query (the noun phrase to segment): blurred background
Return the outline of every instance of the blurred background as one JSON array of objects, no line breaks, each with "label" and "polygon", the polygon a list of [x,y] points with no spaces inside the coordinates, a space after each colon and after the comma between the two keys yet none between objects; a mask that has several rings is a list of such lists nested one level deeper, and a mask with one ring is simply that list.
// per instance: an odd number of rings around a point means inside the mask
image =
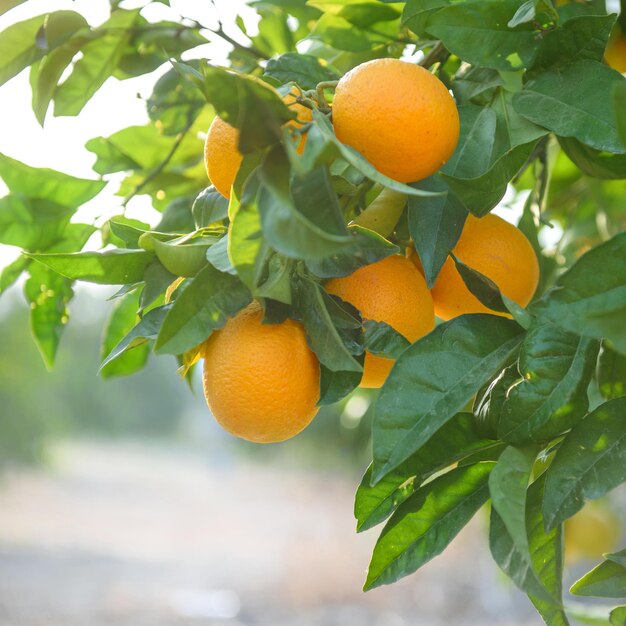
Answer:
[{"label": "blurred background", "polygon": [[[18,283],[0,297],[0,626],[174,626],[191,624],[218,626],[478,626],[530,626],[542,624],[529,602],[499,573],[489,557],[484,510],[443,555],[400,583],[362,594],[361,587],[378,528],[357,536],[352,511],[354,491],[368,462],[371,394],[354,395],[346,404],[322,410],[310,428],[289,443],[258,447],[229,437],[215,423],[207,410],[197,375],[189,385],[178,376],[174,359],[152,359],[145,371],[130,379],[103,380],[97,376],[102,331],[111,306],[108,288],[79,286],[54,372],[47,372],[29,334],[27,308]],[[124,82],[110,80],[78,118],[50,118],[41,130],[29,108],[28,76],[24,73],[0,88],[0,151],[36,167],[50,166],[77,176],[93,177],[91,155],[82,148],[87,139],[146,121],[144,100],[161,71]],[[622,491],[585,509],[567,528],[568,584],[601,559],[601,553],[625,544],[618,532],[626,520],[626,494]],[[33,0],[0,17],[0,27],[52,9],[73,8],[96,24],[107,18],[107,0]],[[172,0],[173,7],[208,24],[218,11],[226,29],[238,14],[250,19],[243,2],[224,0],[214,4]],[[104,218],[120,210],[114,184],[80,212],[79,219]],[[137,197],[126,214],[150,221],[149,198]],[[218,60],[225,55],[224,44],[215,42],[194,52]],[[499,213],[515,221],[520,203],[511,193]],[[15,258],[17,251],[0,245],[0,267]]]}]

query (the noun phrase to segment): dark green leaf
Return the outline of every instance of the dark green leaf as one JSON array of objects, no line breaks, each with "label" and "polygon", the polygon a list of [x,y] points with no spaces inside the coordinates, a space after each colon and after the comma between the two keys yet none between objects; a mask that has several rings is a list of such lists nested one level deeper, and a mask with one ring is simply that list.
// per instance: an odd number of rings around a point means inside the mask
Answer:
[{"label": "dark green leaf", "polygon": [[371,486],[372,465],[366,472],[356,493],[354,513],[357,520],[357,531],[364,531],[382,522],[403,502],[416,491],[424,480],[436,472],[450,465],[477,450],[484,450],[493,446],[493,442],[482,438],[476,434],[471,414],[459,413],[429,439],[428,445],[408,459],[374,486]]},{"label": "dark green leaf", "polygon": [[509,445],[500,456],[498,462],[489,477],[489,487],[493,509],[501,521],[511,541],[518,560],[515,568],[510,568],[507,572],[518,586],[529,594],[536,596],[544,601],[551,601],[550,593],[544,587],[533,567],[526,522],[527,514],[527,489],[537,452],[536,447],[517,448]]},{"label": "dark green leaf", "polygon": [[620,354],[604,345],[599,357],[596,375],[599,389],[602,395],[607,399],[611,399],[626,396],[626,355]]},{"label": "dark green leaf", "polygon": [[593,177],[603,179],[622,179],[626,178],[626,155],[620,154],[613,154],[596,150],[587,146],[572,138],[560,137],[559,142],[564,151],[573,163],[574,163],[586,174]]},{"label": "dark green leaf", "polygon": [[[339,314],[346,315],[339,306],[323,289],[320,285],[310,280],[302,279],[297,284],[295,305],[306,329],[309,343],[322,365],[334,372],[362,372],[362,366],[355,358],[355,350],[344,342],[344,337],[338,332],[335,316]],[[361,326],[359,321],[355,319],[351,330],[357,329]]]},{"label": "dark green leaf", "polygon": [[512,30],[506,25],[514,16],[519,6],[518,1],[502,0],[488,0],[480,2],[459,3],[444,8],[431,16],[427,27],[428,33],[442,40],[446,48],[464,60],[475,65],[506,71],[518,69],[527,65],[532,57],[536,43],[535,34],[531,25],[523,24]]},{"label": "dark green leaf", "polygon": [[625,80],[621,75],[602,63],[589,60],[572,62],[561,68],[548,70],[526,83],[523,90],[516,94],[513,100],[516,111],[536,124],[544,127],[560,136],[573,137],[592,148],[622,154],[626,153],[626,144],[619,139],[616,119],[611,100],[607,95],[612,93],[616,85]]},{"label": "dark green leaf", "polygon": [[529,597],[546,622],[550,626],[570,626],[567,618],[559,603],[562,593],[563,550],[562,545],[562,525],[546,533],[541,508],[545,478],[541,477],[530,486],[527,493],[525,522],[531,558],[531,563],[521,555],[496,510],[492,508],[490,530],[490,547],[492,555],[498,566],[520,585],[524,587],[531,565],[541,585],[549,592],[551,600],[547,601],[531,594]]},{"label": "dark green leaf", "polygon": [[144,275],[144,280],[145,284],[141,293],[141,297],[139,303],[139,310],[142,311],[156,301],[177,278],[172,274],[155,258],[146,268]]},{"label": "dark green leaf", "polygon": [[116,250],[102,252],[85,252],[41,254],[29,254],[28,256],[58,273],[73,280],[79,280],[101,284],[122,284],[140,282],[143,278],[145,269],[154,257],[153,253],[142,250]]},{"label": "dark green leaf", "polygon": [[283,103],[278,92],[259,79],[249,75],[240,74],[201,62],[200,71],[181,63],[174,63],[177,70],[198,86],[208,102],[214,106],[217,113],[222,119],[241,130],[239,148],[242,153],[246,154],[280,141],[282,137],[281,125],[293,118],[295,114]]},{"label": "dark green leaf", "polygon": [[[307,160],[307,155],[315,150],[320,159],[329,160],[339,155],[352,166],[368,178],[385,187],[410,196],[429,196],[438,195],[400,183],[378,172],[369,162],[354,149],[340,142],[335,135],[332,126],[326,116],[318,110],[313,110],[313,117],[320,145],[315,147],[316,141],[312,141],[316,136],[315,132],[310,129],[307,141],[303,161]],[[318,155],[316,148],[320,151]]]},{"label": "dark green leaf", "polygon": [[276,58],[268,60],[265,70],[264,76],[274,79],[280,84],[285,84],[290,82],[294,82],[304,90],[314,89],[318,83],[326,81],[338,80],[339,76],[335,71],[326,65],[322,65],[319,59],[311,55],[288,52]]},{"label": "dark green leaf", "polygon": [[499,289],[493,281],[484,275],[465,264],[453,254],[450,254],[453,260],[457,271],[468,289],[482,304],[493,311],[503,312],[509,311],[504,303]]},{"label": "dark green leaf", "polygon": [[373,432],[374,464],[373,480],[377,482],[425,444],[432,435],[468,403],[475,394],[507,360],[519,343],[521,328],[515,323],[501,317],[477,314],[460,316],[439,326],[432,332],[409,347],[396,362],[376,402]]},{"label": "dark green leaf", "polygon": [[626,432],[624,428],[624,416],[626,412],[626,398],[618,398],[607,402],[598,407],[576,426],[564,440],[547,472],[545,493],[543,509],[547,528],[553,528],[582,508],[586,499],[597,499],[626,480]]},{"label": "dark green leaf", "polygon": [[397,509],[383,530],[374,549],[364,589],[368,590],[384,584],[388,584],[414,572],[431,559],[441,553],[488,499],[489,493],[487,481],[494,463],[480,463],[472,466],[454,469],[422,487]]},{"label": "dark green leaf", "polygon": [[365,348],[372,353],[390,359],[397,359],[400,355],[411,343],[400,333],[384,322],[378,322],[371,320],[365,320],[363,324]]},{"label": "dark green leaf", "polygon": [[408,220],[410,232],[423,268],[428,287],[432,288],[437,277],[450,252],[456,244],[461,234],[467,215],[467,210],[450,190],[445,182],[438,176],[434,176],[418,183],[421,188],[434,191],[443,191],[445,195],[428,198],[410,197],[408,204]]},{"label": "dark green leaf", "polygon": [[587,388],[593,374],[599,349],[599,341],[564,332],[552,325],[539,325],[529,330],[522,344],[518,364],[520,379],[511,385],[506,394],[506,399],[502,408],[498,431],[499,438],[515,443],[546,440],[555,437],[569,429],[585,415],[588,409]]},{"label": "dark green leaf", "polygon": [[210,265],[206,265],[177,298],[164,321],[156,343],[156,352],[162,354],[181,354],[205,341],[213,331],[222,327],[230,316],[234,315],[251,301],[251,295],[247,288],[234,276],[220,272]]},{"label": "dark green leaf", "polygon": [[615,22],[615,15],[591,15],[575,17],[562,23],[559,27],[546,33],[541,39],[537,52],[532,64],[532,70],[538,71],[553,67],[560,67],[570,62],[585,59],[601,61],[613,26]]},{"label": "dark green leaf", "polygon": [[[357,388],[362,378],[362,372],[346,371],[341,371],[335,372],[321,365],[320,370],[320,399],[317,406],[324,406],[333,404],[340,401],[345,398]],[[361,359],[357,358],[357,361],[361,362],[362,356]]]},{"label": "dark green leaf", "polygon": [[529,312],[540,319],[556,324],[568,331],[583,335],[609,339],[618,351],[626,354],[626,326],[624,322],[626,314],[626,233],[621,233],[586,253],[566,272],[557,279],[555,286],[540,299],[529,307]]}]

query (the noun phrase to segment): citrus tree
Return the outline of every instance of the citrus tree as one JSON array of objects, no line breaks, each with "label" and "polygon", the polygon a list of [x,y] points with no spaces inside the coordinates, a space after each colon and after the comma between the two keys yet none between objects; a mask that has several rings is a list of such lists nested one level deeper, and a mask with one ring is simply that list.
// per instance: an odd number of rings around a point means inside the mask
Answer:
[{"label": "citrus tree", "polygon": [[[118,286],[102,345],[102,376],[131,375],[143,367],[150,354],[175,356],[185,376],[203,359],[205,395],[215,417],[229,432],[256,442],[284,441],[307,427],[320,406],[340,402],[359,387],[382,388],[375,399],[371,464],[356,492],[355,513],[359,532],[385,523],[373,553],[364,589],[390,583],[410,574],[441,552],[486,502],[490,502],[489,548],[495,561],[529,597],[548,625],[568,624],[568,608],[562,601],[563,525],[590,500],[598,499],[626,481],[626,84],[626,10],[601,1],[552,2],[548,0],[253,0],[259,24],[203,24],[171,11],[171,21],[149,21],[140,9],[112,0],[109,20],[92,26],[76,11],[58,11],[12,24],[0,34],[0,83],[29,68],[33,113],[43,126],[47,115],[76,116],[110,76],[122,80],[159,70],[147,107],[148,123],[87,142],[96,176],[88,181],[0,156],[0,175],[10,192],[0,200],[0,242],[24,250],[0,275],[1,291],[23,276],[33,336],[47,365],[52,366],[69,313],[75,280]],[[572,593],[618,599],[626,596],[626,550],[611,554],[573,586]],[[83,224],[73,215],[122,172],[118,216]],[[161,219],[150,224],[126,216],[126,206],[137,195],[149,196]],[[230,44],[227,68],[193,53],[197,46],[218,38]],[[490,212],[504,200],[520,208],[516,227]],[[603,623],[625,624],[626,606],[615,608]],[[0,2],[2,13],[23,2]]]}]

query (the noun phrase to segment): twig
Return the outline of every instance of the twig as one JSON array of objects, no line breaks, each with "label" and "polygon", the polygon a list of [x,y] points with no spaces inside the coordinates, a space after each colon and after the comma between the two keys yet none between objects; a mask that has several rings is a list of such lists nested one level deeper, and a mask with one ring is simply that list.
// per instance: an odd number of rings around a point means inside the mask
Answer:
[{"label": "twig", "polygon": [[159,175],[171,161],[191,127],[191,121],[177,136],[175,141],[168,153],[160,163],[147,174],[143,181],[136,186],[130,194],[126,197],[122,203],[122,207],[126,207],[130,200],[140,193],[143,189]]},{"label": "twig", "polygon": [[433,48],[424,58],[419,64],[421,66],[425,68],[429,68],[431,66],[437,61],[439,56],[445,49],[443,44],[440,40]]}]

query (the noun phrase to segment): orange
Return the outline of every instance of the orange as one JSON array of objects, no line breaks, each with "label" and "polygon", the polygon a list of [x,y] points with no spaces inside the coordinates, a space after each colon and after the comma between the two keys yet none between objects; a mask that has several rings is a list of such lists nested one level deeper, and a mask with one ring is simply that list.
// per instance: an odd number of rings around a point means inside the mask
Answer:
[{"label": "orange", "polygon": [[[219,193],[230,199],[230,192],[243,158],[238,149],[239,139],[239,130],[216,116],[209,128],[205,144],[205,165],[209,179]],[[283,97],[285,104],[296,112],[297,118],[286,125],[295,127],[302,126],[312,120],[312,110],[296,102],[296,94],[292,92]],[[306,135],[300,135],[297,151],[302,155],[306,140]]]},{"label": "orange", "polygon": [[355,149],[382,173],[397,181],[411,182],[423,179],[434,173],[450,158],[456,147],[459,136],[459,118],[456,106],[447,88],[438,78],[422,67],[395,59],[377,59],[359,65],[342,77],[336,89],[332,107],[334,129],[339,140]]},{"label": "orange", "polygon": [[[539,265],[535,252],[525,235],[517,228],[494,214],[489,214],[479,219],[469,214],[459,240],[453,250],[454,255],[465,264],[491,279],[499,288],[502,293],[524,308],[529,303],[535,293],[539,279]],[[433,298],[436,315],[445,321],[464,313],[487,313],[503,315],[507,314],[494,312],[482,304],[467,288],[456,268],[453,260],[449,257],[444,264],[431,292]],[[419,263],[416,253],[412,252],[413,262]]]},{"label": "orange", "polygon": [[235,316],[229,319],[223,328],[213,333],[204,344],[204,393],[211,412],[223,428],[234,435],[258,443],[280,442],[297,435],[311,422],[318,410],[316,404],[320,395],[320,367],[316,357],[308,346],[304,328],[300,323],[289,319],[279,324],[262,324],[263,310],[258,303],[254,302]]},{"label": "orange", "polygon": [[621,73],[626,73],[626,37],[617,26],[610,39],[605,52],[605,62],[614,69]]},{"label": "orange", "polygon": [[[374,263],[360,268],[348,276],[329,280],[325,286],[328,293],[335,295],[356,307],[365,319],[386,323],[412,343],[430,332],[434,327],[434,312],[432,299],[423,277],[409,260],[399,255],[393,255]],[[367,388],[378,388],[383,385],[393,365],[393,361],[370,353],[365,354],[364,371],[360,386]]]},{"label": "orange", "polygon": [[565,557],[568,563],[586,560],[600,560],[603,554],[614,551],[619,546],[620,534],[620,528],[619,521],[614,513],[600,501],[590,501],[578,513],[564,522],[564,537]]}]

